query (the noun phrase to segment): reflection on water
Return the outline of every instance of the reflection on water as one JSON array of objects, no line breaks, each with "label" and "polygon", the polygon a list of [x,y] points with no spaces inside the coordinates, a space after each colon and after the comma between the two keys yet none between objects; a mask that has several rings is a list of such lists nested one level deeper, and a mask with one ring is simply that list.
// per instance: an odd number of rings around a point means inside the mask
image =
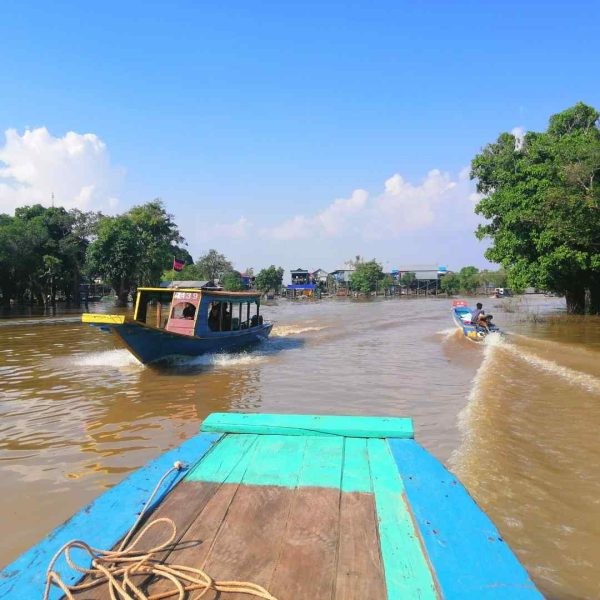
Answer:
[{"label": "reflection on water", "polygon": [[[327,301],[311,303],[280,302],[263,310],[276,322],[271,339],[247,353],[175,359],[159,367],[143,367],[128,352],[115,346],[112,337],[80,323],[76,314],[22,315],[0,321],[0,533],[5,541],[0,550],[0,564],[9,561],[92,498],[153,457],[196,433],[201,420],[212,411],[248,411],[413,416],[419,441],[454,468],[483,507],[487,510],[549,598],[600,598],[597,573],[600,569],[600,450],[597,433],[600,429],[600,320],[559,316],[560,300],[539,298],[516,301],[483,300],[509,334],[477,345],[452,329],[447,300],[404,298],[378,302]],[[549,320],[523,318],[526,313],[551,316]],[[112,310],[109,304],[89,309]]]}]

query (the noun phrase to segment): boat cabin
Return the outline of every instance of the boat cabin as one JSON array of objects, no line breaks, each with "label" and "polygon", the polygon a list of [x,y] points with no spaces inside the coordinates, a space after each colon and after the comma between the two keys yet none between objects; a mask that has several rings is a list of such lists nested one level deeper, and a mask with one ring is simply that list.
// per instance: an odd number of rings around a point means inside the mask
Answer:
[{"label": "boat cabin", "polygon": [[197,288],[174,289],[162,288],[139,288],[135,307],[134,320],[148,326],[187,336],[210,337],[217,335],[228,335],[263,324],[260,312],[260,293],[215,291]]}]

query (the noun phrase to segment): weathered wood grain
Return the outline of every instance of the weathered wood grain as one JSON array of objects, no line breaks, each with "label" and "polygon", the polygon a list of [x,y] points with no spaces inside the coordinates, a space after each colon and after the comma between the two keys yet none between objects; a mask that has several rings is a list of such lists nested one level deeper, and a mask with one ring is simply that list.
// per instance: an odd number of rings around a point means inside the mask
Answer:
[{"label": "weathered wood grain", "polygon": [[277,597],[282,598],[327,600],[332,598],[335,587],[338,551],[340,490],[317,488],[298,488],[295,493],[291,511],[284,531],[280,556],[271,582],[268,587],[269,591]]}]

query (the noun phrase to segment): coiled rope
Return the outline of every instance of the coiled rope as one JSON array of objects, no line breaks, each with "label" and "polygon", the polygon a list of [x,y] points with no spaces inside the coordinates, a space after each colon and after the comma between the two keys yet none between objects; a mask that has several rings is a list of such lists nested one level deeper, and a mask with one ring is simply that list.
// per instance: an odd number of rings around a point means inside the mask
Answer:
[{"label": "coiled rope", "polygon": [[[130,544],[128,544],[156,494],[164,481],[172,472],[181,470],[185,466],[178,460],[163,476],[158,482],[135,522],[128,532],[117,550],[105,550],[92,547],[82,540],[73,540],[63,545],[54,556],[48,565],[44,600],[48,600],[52,585],[60,588],[68,600],[76,600],[73,594],[106,583],[112,600],[160,600],[174,596],[179,600],[184,600],[190,592],[199,591],[189,600],[197,600],[211,590],[226,593],[242,593],[266,600],[278,600],[261,586],[250,582],[240,581],[214,581],[204,570],[181,565],[164,565],[156,555],[170,546],[177,537],[176,524],[170,519],[165,517],[154,519],[145,525]],[[168,580],[175,586],[169,591],[148,596],[132,581],[135,576],[144,576]],[[162,523],[170,527],[171,532],[166,541],[148,550],[136,550],[136,546],[148,531]],[[76,585],[67,585],[54,569],[55,563],[63,555],[70,568],[84,575],[90,576],[90,580]],[[91,568],[82,567],[73,561],[70,552],[75,548],[85,551],[91,559]]]}]

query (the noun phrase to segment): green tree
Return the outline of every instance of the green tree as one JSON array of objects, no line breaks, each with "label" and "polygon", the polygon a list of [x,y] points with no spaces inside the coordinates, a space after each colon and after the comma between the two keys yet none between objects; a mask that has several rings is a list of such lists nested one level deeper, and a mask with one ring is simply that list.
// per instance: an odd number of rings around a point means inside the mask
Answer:
[{"label": "green tree", "polygon": [[458,274],[459,286],[460,291],[465,292],[471,293],[475,293],[479,284],[479,271],[476,267],[472,266],[466,266],[461,269]]},{"label": "green tree", "polygon": [[381,287],[385,290],[389,290],[394,284],[394,280],[391,275],[387,274],[385,274],[382,279],[380,283]]},{"label": "green tree", "polygon": [[228,273],[234,270],[231,263],[225,256],[214,249],[210,249],[206,254],[200,257],[196,263],[198,270],[198,272],[202,274],[202,279],[213,280],[221,279]]},{"label": "green tree", "polygon": [[267,268],[261,270],[255,278],[255,286],[259,291],[266,292],[273,290],[277,291],[281,288],[284,272],[283,268],[272,265]]},{"label": "green tree", "polygon": [[162,202],[158,198],[145,204],[134,207],[125,215],[131,220],[138,234],[140,246],[139,260],[136,266],[136,283],[140,285],[159,284],[161,275],[166,266],[172,263],[173,257],[180,251],[177,245],[184,241],[173,220],[173,216],[167,213]]},{"label": "green tree", "polygon": [[401,284],[407,286],[411,286],[416,279],[416,274],[413,272],[407,272],[402,275],[400,280]]},{"label": "green tree", "polygon": [[16,208],[14,218],[4,214],[0,220],[0,287],[5,305],[10,303],[11,298],[21,303],[27,300],[55,304],[57,295],[79,302],[79,287],[85,256],[85,250],[92,232],[88,225],[93,213],[83,213],[77,210],[67,211],[61,207],[46,208],[38,204]]},{"label": "green tree", "polygon": [[484,270],[480,271],[479,276],[479,283],[484,286],[497,288],[502,288],[507,287],[507,275],[505,269],[501,269],[494,271],[488,270]]},{"label": "green tree", "polygon": [[459,292],[461,286],[460,281],[460,277],[455,273],[448,273],[442,277],[440,284],[441,290],[449,295],[453,295]]},{"label": "green tree", "polygon": [[201,281],[206,279],[204,271],[203,273],[197,264],[186,264],[181,271],[175,271],[171,268],[164,271],[162,275],[162,280],[167,281]]},{"label": "green tree", "polygon": [[496,142],[488,145],[473,159],[471,177],[477,179],[477,189],[484,196],[475,209],[489,222],[477,229],[478,238],[491,237],[492,245],[486,252],[487,259],[501,264],[506,269],[509,286],[518,289],[531,286],[565,294],[569,313],[582,313],[585,309],[586,289],[591,299],[590,312],[600,313],[600,187],[598,181],[600,174],[600,132],[598,121],[600,114],[592,107],[579,103],[552,117],[546,132],[528,132],[521,141],[508,133],[501,134]]},{"label": "green tree", "polygon": [[125,214],[114,217],[102,217],[98,225],[96,238],[87,249],[88,272],[92,275],[101,277],[115,289],[120,304],[125,304],[129,295],[137,286],[150,285],[157,285],[164,270],[171,265],[178,243],[184,242],[171,215],[167,214],[160,200],[154,200],[143,205],[134,207]]},{"label": "green tree", "polygon": [[141,262],[143,249],[140,242],[137,228],[127,215],[121,215],[116,217],[106,217],[99,223],[97,239],[88,248],[87,256],[89,272],[100,277],[115,289],[120,305],[126,305],[129,294],[136,284],[139,278],[138,263]]},{"label": "green tree", "polygon": [[240,273],[236,271],[232,271],[224,275],[221,281],[221,284],[224,290],[231,291],[244,291],[245,287],[242,281]]},{"label": "green tree", "polygon": [[374,260],[358,263],[355,270],[351,275],[350,279],[352,289],[364,293],[376,291],[378,284],[384,277],[381,265]]}]

